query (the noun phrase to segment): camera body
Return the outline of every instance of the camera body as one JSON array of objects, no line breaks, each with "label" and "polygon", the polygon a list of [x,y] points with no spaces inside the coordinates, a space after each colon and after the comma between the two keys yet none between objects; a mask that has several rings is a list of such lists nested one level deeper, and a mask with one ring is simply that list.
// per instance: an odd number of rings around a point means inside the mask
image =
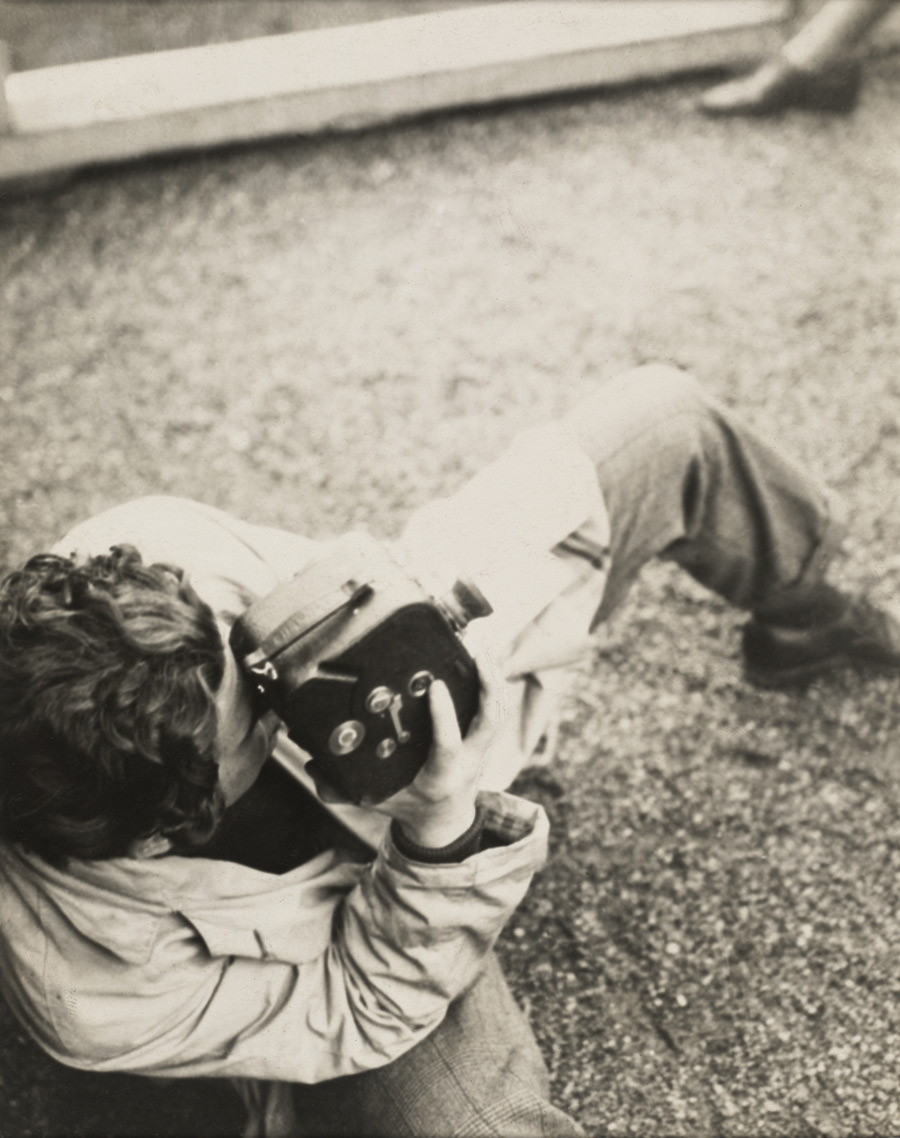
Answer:
[{"label": "camera body", "polygon": [[289,737],[316,760],[322,774],[354,804],[377,804],[411,782],[426,759],[433,737],[427,694],[433,679],[446,682],[464,735],[478,708],[479,686],[477,666],[458,635],[470,620],[491,613],[491,606],[475,586],[460,579],[446,596],[436,600],[375,539],[364,533],[352,533],[334,542],[327,553],[246,610],[233,626],[229,645],[263,700],[287,725]]}]

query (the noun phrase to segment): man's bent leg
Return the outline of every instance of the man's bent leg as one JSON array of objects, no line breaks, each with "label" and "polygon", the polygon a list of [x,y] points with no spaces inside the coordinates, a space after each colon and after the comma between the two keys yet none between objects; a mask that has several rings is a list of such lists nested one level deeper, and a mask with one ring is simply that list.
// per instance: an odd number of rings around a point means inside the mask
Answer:
[{"label": "man's bent leg", "polygon": [[451,1005],[446,1019],[431,1035],[387,1067],[313,1086],[295,1086],[295,1110],[304,1134],[335,1138],[488,1138],[576,1138],[584,1133],[577,1123],[549,1102],[547,1072],[528,1022],[515,1003],[495,958],[490,956],[482,973],[470,990]]},{"label": "man's bent leg", "polygon": [[841,526],[833,522],[829,492],[705,393],[693,378],[672,366],[657,364],[637,368],[620,376],[574,408],[565,420],[597,467],[598,480],[609,510],[611,529],[611,566],[606,594],[595,624],[606,617],[623,597],[639,569],[655,555],[676,561],[702,583],[735,605],[758,612],[819,583],[841,536]]}]

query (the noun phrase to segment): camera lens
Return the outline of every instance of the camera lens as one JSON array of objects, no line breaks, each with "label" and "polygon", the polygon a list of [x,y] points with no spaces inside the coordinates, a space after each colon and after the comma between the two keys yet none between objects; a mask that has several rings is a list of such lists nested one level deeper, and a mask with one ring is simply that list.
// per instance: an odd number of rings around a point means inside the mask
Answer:
[{"label": "camera lens", "polygon": [[488,600],[473,582],[467,579],[459,578],[449,592],[435,602],[457,631],[462,631],[472,619],[489,615],[493,610]]}]

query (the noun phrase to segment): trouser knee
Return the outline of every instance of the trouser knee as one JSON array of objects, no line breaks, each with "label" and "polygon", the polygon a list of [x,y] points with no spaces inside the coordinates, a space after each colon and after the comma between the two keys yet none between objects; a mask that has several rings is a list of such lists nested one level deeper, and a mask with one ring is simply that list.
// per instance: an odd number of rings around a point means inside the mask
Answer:
[{"label": "trouser knee", "polygon": [[[601,488],[606,493],[616,493],[610,482],[610,459],[614,464],[614,478],[628,482],[627,491],[635,479],[644,483],[651,474],[654,479],[680,479],[697,458],[715,447],[717,416],[714,403],[697,380],[689,373],[667,363],[649,363],[623,372],[604,384],[571,410],[565,419],[584,450],[598,465]],[[631,459],[627,462],[615,460],[626,455]]]},{"label": "trouser knee", "polygon": [[678,562],[702,583],[741,608],[750,608],[801,579],[820,577],[832,550],[828,538],[833,529],[826,494],[814,479],[712,397],[690,374],[662,362],[631,369],[601,388],[570,414],[569,423],[583,449],[593,459],[610,518],[612,565],[603,613],[611,610],[645,561],[660,554]]},{"label": "trouser knee", "polygon": [[648,409],[652,408],[657,417],[668,412],[674,414],[694,411],[701,419],[710,409],[711,399],[700,382],[689,372],[665,362],[651,362],[628,370],[620,374],[612,383],[620,389],[622,394]]}]

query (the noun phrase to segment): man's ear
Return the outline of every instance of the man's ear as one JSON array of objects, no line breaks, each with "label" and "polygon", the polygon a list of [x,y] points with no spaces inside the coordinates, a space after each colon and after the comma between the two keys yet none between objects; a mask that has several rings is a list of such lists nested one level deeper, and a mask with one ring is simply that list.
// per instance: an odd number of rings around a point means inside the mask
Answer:
[{"label": "man's ear", "polygon": [[154,834],[147,837],[137,839],[130,844],[129,855],[137,859],[146,859],[161,856],[171,850],[171,841],[161,834]]}]

